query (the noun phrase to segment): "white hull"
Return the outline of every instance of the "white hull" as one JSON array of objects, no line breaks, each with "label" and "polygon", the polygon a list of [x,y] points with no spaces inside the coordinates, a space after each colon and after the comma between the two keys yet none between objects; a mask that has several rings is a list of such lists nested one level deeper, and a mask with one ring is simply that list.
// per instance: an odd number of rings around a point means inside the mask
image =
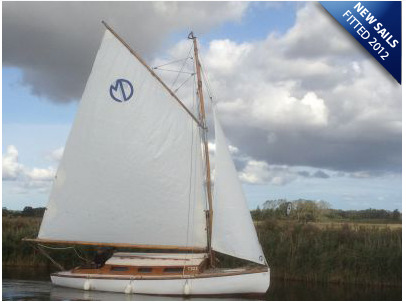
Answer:
[{"label": "white hull", "polygon": [[51,275],[52,283],[56,285],[61,286],[92,291],[102,291],[117,292],[129,294],[179,295],[213,295],[236,294],[262,294],[266,292],[270,283],[270,270],[265,272],[249,273],[243,273],[239,274],[198,277],[161,278],[141,279],[135,277],[131,277],[92,275],[83,275],[79,276],[75,275],[70,272],[63,272]]}]

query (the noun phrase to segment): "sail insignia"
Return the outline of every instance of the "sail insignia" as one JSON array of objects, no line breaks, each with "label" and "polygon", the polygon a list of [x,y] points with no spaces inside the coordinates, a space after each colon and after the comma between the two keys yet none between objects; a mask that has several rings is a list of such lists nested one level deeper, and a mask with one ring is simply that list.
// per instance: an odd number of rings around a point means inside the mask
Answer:
[{"label": "sail insignia", "polygon": [[133,97],[134,90],[133,86],[130,81],[120,78],[115,81],[110,85],[110,89],[109,90],[111,98],[115,101],[120,102],[125,102],[131,99],[132,95]]}]

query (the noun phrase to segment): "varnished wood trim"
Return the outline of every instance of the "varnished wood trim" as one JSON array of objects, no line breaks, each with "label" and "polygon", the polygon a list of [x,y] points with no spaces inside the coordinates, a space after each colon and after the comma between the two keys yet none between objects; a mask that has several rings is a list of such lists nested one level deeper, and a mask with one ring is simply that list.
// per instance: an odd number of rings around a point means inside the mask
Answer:
[{"label": "varnished wood trim", "polygon": [[93,246],[125,248],[148,249],[167,250],[186,251],[197,252],[201,253],[206,251],[206,248],[197,247],[183,246],[161,245],[147,245],[139,244],[117,243],[106,243],[98,242],[76,241],[69,241],[48,239],[34,238],[36,239],[25,238],[21,239],[24,241],[38,243],[56,244],[75,245],[82,245]]},{"label": "varnished wood trim", "polygon": [[[187,275],[195,275],[201,273],[198,266],[180,266],[182,265],[174,266],[140,266],[118,265],[106,265],[100,268],[85,268],[77,267],[71,270],[71,273],[76,274],[92,276],[95,275],[103,275],[110,276],[114,275],[121,276],[153,276],[157,277],[162,276],[175,275],[179,276],[180,274]],[[175,272],[167,271],[165,269],[175,269],[173,268],[180,269],[180,271]],[[144,269],[146,268],[151,270],[147,272],[141,271],[138,269]],[[127,270],[113,270],[113,268],[124,268]]]}]

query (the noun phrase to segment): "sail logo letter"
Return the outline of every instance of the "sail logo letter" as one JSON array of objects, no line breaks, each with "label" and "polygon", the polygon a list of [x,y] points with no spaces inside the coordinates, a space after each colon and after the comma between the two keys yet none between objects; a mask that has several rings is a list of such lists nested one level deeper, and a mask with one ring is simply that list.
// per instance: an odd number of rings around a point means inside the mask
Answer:
[{"label": "sail logo letter", "polygon": [[123,79],[117,79],[110,87],[110,95],[112,99],[118,102],[123,102],[127,101],[132,97],[134,90],[132,85],[129,80]]}]

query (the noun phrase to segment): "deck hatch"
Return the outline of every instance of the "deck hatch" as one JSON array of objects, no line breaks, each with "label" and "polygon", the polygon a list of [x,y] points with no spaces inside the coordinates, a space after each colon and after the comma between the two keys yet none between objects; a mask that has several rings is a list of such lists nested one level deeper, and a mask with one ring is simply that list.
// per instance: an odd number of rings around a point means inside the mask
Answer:
[{"label": "deck hatch", "polygon": [[127,267],[117,266],[113,266],[112,268],[111,266],[111,271],[127,271],[130,269]]},{"label": "deck hatch", "polygon": [[139,269],[138,267],[138,272],[141,273],[150,273],[152,272],[152,268],[150,267],[140,267]]}]

